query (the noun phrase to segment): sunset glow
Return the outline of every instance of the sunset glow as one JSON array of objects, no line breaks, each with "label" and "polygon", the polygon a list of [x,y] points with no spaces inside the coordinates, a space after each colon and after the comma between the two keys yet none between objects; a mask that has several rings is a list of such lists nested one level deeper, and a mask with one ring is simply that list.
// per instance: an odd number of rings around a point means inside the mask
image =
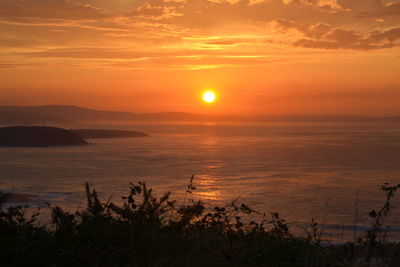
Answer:
[{"label": "sunset glow", "polygon": [[[2,248],[0,258],[8,266],[37,266],[41,262],[49,266],[185,266],[196,267],[219,266],[400,266],[400,136],[400,0],[0,0],[0,219]],[[36,211],[44,202],[48,207],[42,216]]]},{"label": "sunset glow", "polygon": [[9,0],[0,2],[0,29],[2,33],[0,40],[0,105],[74,104],[91,108],[139,112],[154,112],[175,111],[200,113],[204,111],[196,89],[211,86],[221,89],[224,99],[213,112],[223,114],[340,114],[386,116],[399,114],[400,84],[399,74],[400,66],[400,0],[367,0],[363,1],[345,0],[196,0],[192,1],[182,0],[165,1],[159,0],[117,0],[113,1],[97,0]]}]

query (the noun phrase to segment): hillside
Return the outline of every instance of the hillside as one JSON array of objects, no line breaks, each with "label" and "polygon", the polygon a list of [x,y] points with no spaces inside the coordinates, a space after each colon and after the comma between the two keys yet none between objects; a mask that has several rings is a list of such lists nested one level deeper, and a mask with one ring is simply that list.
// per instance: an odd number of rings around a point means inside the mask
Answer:
[{"label": "hillside", "polygon": [[[7,112],[11,116],[5,121],[10,121],[16,123],[23,121],[26,123],[70,123],[107,121],[111,121],[115,122],[132,120],[134,118],[134,114],[129,112],[99,111],[76,106],[54,105],[50,105],[46,106],[0,106],[0,113],[6,114]],[[0,124],[2,121],[0,118]]]},{"label": "hillside", "polygon": [[386,117],[353,116],[339,115],[244,115],[202,114],[179,112],[143,113],[120,112],[112,111],[95,110],[71,105],[50,105],[46,106],[0,106],[0,124],[23,124],[27,125],[38,124],[75,124],[114,123],[151,122],[230,122],[261,123],[336,123],[341,122],[345,123],[362,122],[400,122],[400,116]]},{"label": "hillside", "polygon": [[64,118],[51,114],[31,111],[23,110],[3,109],[0,106],[0,124],[6,125],[17,124],[21,125],[40,124],[68,124],[72,123],[72,122]]}]

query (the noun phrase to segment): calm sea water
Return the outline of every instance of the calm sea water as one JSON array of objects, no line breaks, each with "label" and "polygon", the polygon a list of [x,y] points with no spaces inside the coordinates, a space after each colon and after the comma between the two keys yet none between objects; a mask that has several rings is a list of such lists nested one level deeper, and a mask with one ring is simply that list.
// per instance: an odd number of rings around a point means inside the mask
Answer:
[{"label": "calm sea water", "polygon": [[[370,222],[367,215],[372,208],[378,208],[383,204],[384,194],[377,189],[384,183],[400,183],[400,125],[387,124],[371,125],[336,125],[330,124],[308,125],[267,125],[166,124],[160,125],[96,126],[100,128],[128,129],[146,131],[151,136],[144,138],[92,139],[92,145],[79,147],[29,148],[0,148],[0,190],[33,194],[39,198],[39,205],[50,202],[75,210],[84,203],[83,184],[87,181],[98,190],[104,201],[111,197],[115,201],[120,201],[120,196],[128,194],[129,182],[145,181],[159,194],[169,191],[173,192],[173,197],[182,200],[190,175],[195,174],[194,184],[198,188],[190,197],[203,200],[210,205],[223,204],[239,197],[241,201],[262,212],[278,211],[282,217],[295,226],[307,226],[313,217],[325,227],[325,231],[335,239],[350,239],[355,229],[362,231]],[[397,232],[400,226],[400,205],[397,205],[387,222]],[[393,204],[400,204],[400,193]]]}]

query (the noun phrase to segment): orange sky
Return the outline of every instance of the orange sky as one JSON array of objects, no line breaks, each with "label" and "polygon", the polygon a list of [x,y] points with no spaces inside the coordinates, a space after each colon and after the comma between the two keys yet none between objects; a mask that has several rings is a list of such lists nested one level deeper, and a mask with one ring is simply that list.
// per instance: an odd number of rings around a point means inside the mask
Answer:
[{"label": "orange sky", "polygon": [[[400,0],[112,0],[0,0],[0,105],[74,104],[92,108],[141,112],[179,111],[203,113],[327,114],[400,115]],[[200,94],[207,89],[214,89],[220,96],[214,105],[202,104]]]}]

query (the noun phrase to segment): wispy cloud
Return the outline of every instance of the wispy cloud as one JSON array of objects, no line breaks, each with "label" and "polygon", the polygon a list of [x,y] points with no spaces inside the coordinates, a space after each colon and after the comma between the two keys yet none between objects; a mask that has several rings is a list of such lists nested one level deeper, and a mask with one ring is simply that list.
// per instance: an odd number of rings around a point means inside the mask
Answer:
[{"label": "wispy cloud", "polygon": [[311,48],[334,49],[345,49],[368,50],[388,48],[396,47],[400,45],[400,27],[385,30],[381,29],[376,29],[366,32],[336,28],[328,24],[323,23],[311,24],[302,24],[292,21],[282,20],[276,20],[277,27],[285,31],[294,29],[301,33],[306,38],[301,38],[292,44],[295,46]]},{"label": "wispy cloud", "polygon": [[[400,16],[396,16],[399,10],[400,0],[190,0],[142,0],[136,1],[116,0],[112,6],[108,0],[2,0],[0,4],[0,28],[2,32],[0,39],[0,54],[5,58],[18,57],[19,64],[30,64],[33,58],[44,63],[50,58],[55,61],[68,59],[85,66],[84,60],[106,60],[105,64],[115,61],[116,65],[121,65],[120,60],[134,60],[128,64],[136,64],[135,60],[145,58],[146,64],[187,65],[189,64],[177,58],[198,57],[197,62],[189,62],[194,65],[229,66],[236,64],[243,66],[251,62],[257,64],[268,56],[282,59],[289,53],[293,59],[297,53],[302,58],[310,49],[327,50],[361,50],[394,49],[399,46]],[[304,50],[292,51],[293,47]],[[169,60],[174,63],[165,64]]]},{"label": "wispy cloud", "polygon": [[101,11],[87,4],[75,4],[68,2],[65,0],[26,0],[22,1],[14,0],[4,0],[0,2],[0,16],[11,18],[35,18],[52,19],[56,18],[61,19],[98,19],[106,16],[100,12]]}]

